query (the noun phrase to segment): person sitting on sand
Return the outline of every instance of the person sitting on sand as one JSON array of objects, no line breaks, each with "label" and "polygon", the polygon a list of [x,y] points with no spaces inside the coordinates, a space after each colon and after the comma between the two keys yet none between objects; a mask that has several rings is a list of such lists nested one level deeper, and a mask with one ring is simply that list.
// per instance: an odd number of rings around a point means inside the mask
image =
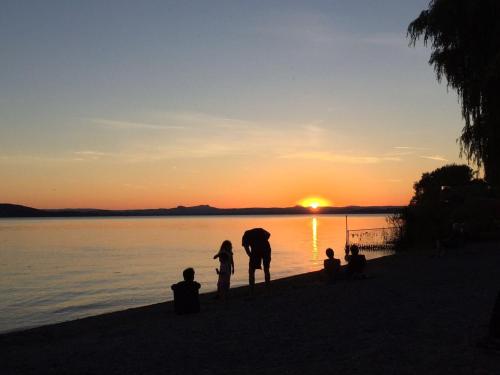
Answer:
[{"label": "person sitting on sand", "polygon": [[350,253],[350,247],[346,242],[345,247],[345,254],[344,258],[346,262],[349,262],[351,256]]},{"label": "person sitting on sand", "polygon": [[326,248],[326,253],[327,259],[324,260],[324,268],[323,273],[324,271],[325,278],[328,283],[334,283],[337,278],[339,273],[340,267],[340,260],[334,258],[334,253],[333,249],[329,248],[327,250]]},{"label": "person sitting on sand", "polygon": [[366,259],[364,255],[360,255],[358,246],[354,244],[350,246],[350,250],[351,256],[350,254],[346,270],[348,278],[365,278],[364,271],[366,264]]},{"label": "person sitting on sand", "polygon": [[270,286],[270,273],[271,251],[269,240],[271,234],[262,228],[254,228],[245,232],[242,238],[242,246],[244,247],[245,251],[249,257],[249,279],[250,291],[252,294],[255,284],[255,270],[264,267],[264,271],[266,286]]},{"label": "person sitting on sand", "polygon": [[183,271],[184,281],[179,282],[171,286],[174,296],[174,309],[177,314],[184,314],[197,313],[200,311],[199,294],[200,284],[194,281],[195,272],[193,268],[188,268]]},{"label": "person sitting on sand", "polygon": [[232,245],[230,241],[226,240],[222,243],[219,252],[212,258],[217,259],[218,257],[220,264],[219,269],[215,269],[218,275],[217,294],[216,298],[220,298],[221,300],[225,300],[225,299],[230,287],[230,282],[231,274],[234,274],[234,263],[232,249]]}]

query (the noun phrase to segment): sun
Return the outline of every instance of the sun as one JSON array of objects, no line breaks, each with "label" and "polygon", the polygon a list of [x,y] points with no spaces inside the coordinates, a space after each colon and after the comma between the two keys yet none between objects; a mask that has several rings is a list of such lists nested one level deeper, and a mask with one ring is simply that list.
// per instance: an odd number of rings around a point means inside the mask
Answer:
[{"label": "sun", "polygon": [[307,208],[316,209],[322,207],[330,206],[331,205],[330,201],[321,197],[314,196],[310,196],[303,199],[299,201],[299,204],[304,207],[309,207]]}]

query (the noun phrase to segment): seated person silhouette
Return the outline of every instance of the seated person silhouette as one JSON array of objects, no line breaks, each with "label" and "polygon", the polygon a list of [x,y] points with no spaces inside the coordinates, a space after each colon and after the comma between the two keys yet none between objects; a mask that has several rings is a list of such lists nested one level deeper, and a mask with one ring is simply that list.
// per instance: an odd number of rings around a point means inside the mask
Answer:
[{"label": "seated person silhouette", "polygon": [[334,253],[333,249],[329,248],[327,250],[326,248],[326,253],[327,259],[324,260],[324,269],[323,271],[325,279],[326,282],[331,283],[335,282],[339,274],[340,266],[340,260],[334,258]]},{"label": "seated person silhouette", "polygon": [[365,278],[364,270],[366,265],[366,259],[364,255],[359,255],[359,249],[357,245],[350,245],[350,251],[351,255],[349,256],[346,270],[348,278]]},{"label": "seated person silhouette", "polygon": [[179,282],[171,286],[174,296],[174,309],[177,314],[184,314],[197,313],[200,311],[199,294],[200,284],[194,281],[195,272],[193,268],[188,268],[183,271],[184,281]]}]

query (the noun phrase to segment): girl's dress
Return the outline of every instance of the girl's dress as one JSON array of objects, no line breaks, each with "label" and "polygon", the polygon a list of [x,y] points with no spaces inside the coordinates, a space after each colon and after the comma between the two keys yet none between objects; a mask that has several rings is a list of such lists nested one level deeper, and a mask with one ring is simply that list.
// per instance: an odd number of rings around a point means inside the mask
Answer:
[{"label": "girl's dress", "polygon": [[231,264],[232,254],[225,251],[223,256],[219,256],[220,264],[219,274],[217,286],[219,290],[229,290],[230,286],[231,270]]}]

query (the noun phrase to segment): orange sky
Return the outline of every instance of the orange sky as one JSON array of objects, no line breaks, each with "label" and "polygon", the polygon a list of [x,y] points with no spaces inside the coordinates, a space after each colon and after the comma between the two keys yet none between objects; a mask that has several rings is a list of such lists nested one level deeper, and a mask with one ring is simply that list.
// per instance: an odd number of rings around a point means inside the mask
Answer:
[{"label": "orange sky", "polygon": [[[293,206],[306,197],[322,197],[335,206],[354,205],[403,205],[408,203],[412,193],[412,183],[419,178],[419,170],[410,169],[410,162],[400,161],[369,163],[334,163],[325,160],[291,159],[271,157],[246,160],[216,157],[190,160],[177,160],[174,167],[170,161],[143,161],[131,163],[118,160],[36,160],[12,161],[13,166],[3,166],[4,182],[0,188],[3,201],[42,208],[87,207],[118,209],[172,207],[179,205],[209,204],[218,207],[248,207]],[[435,161],[418,158],[422,171],[429,170],[440,164]]]},{"label": "orange sky", "polygon": [[258,2],[211,3],[195,2],[158,3],[153,7],[137,2],[123,6],[112,1],[107,8],[99,2],[76,2],[67,8],[54,3],[38,9],[13,2],[1,12],[2,65],[0,72],[0,201],[44,208],[83,207],[123,209],[205,204],[221,207],[292,206],[309,196],[319,195],[335,205],[406,205],[412,194],[412,186],[422,173],[459,160],[456,140],[463,125],[455,93],[438,84],[433,70],[428,64],[430,50],[422,47],[409,48],[406,27],[428,4],[428,0],[380,2]]}]

